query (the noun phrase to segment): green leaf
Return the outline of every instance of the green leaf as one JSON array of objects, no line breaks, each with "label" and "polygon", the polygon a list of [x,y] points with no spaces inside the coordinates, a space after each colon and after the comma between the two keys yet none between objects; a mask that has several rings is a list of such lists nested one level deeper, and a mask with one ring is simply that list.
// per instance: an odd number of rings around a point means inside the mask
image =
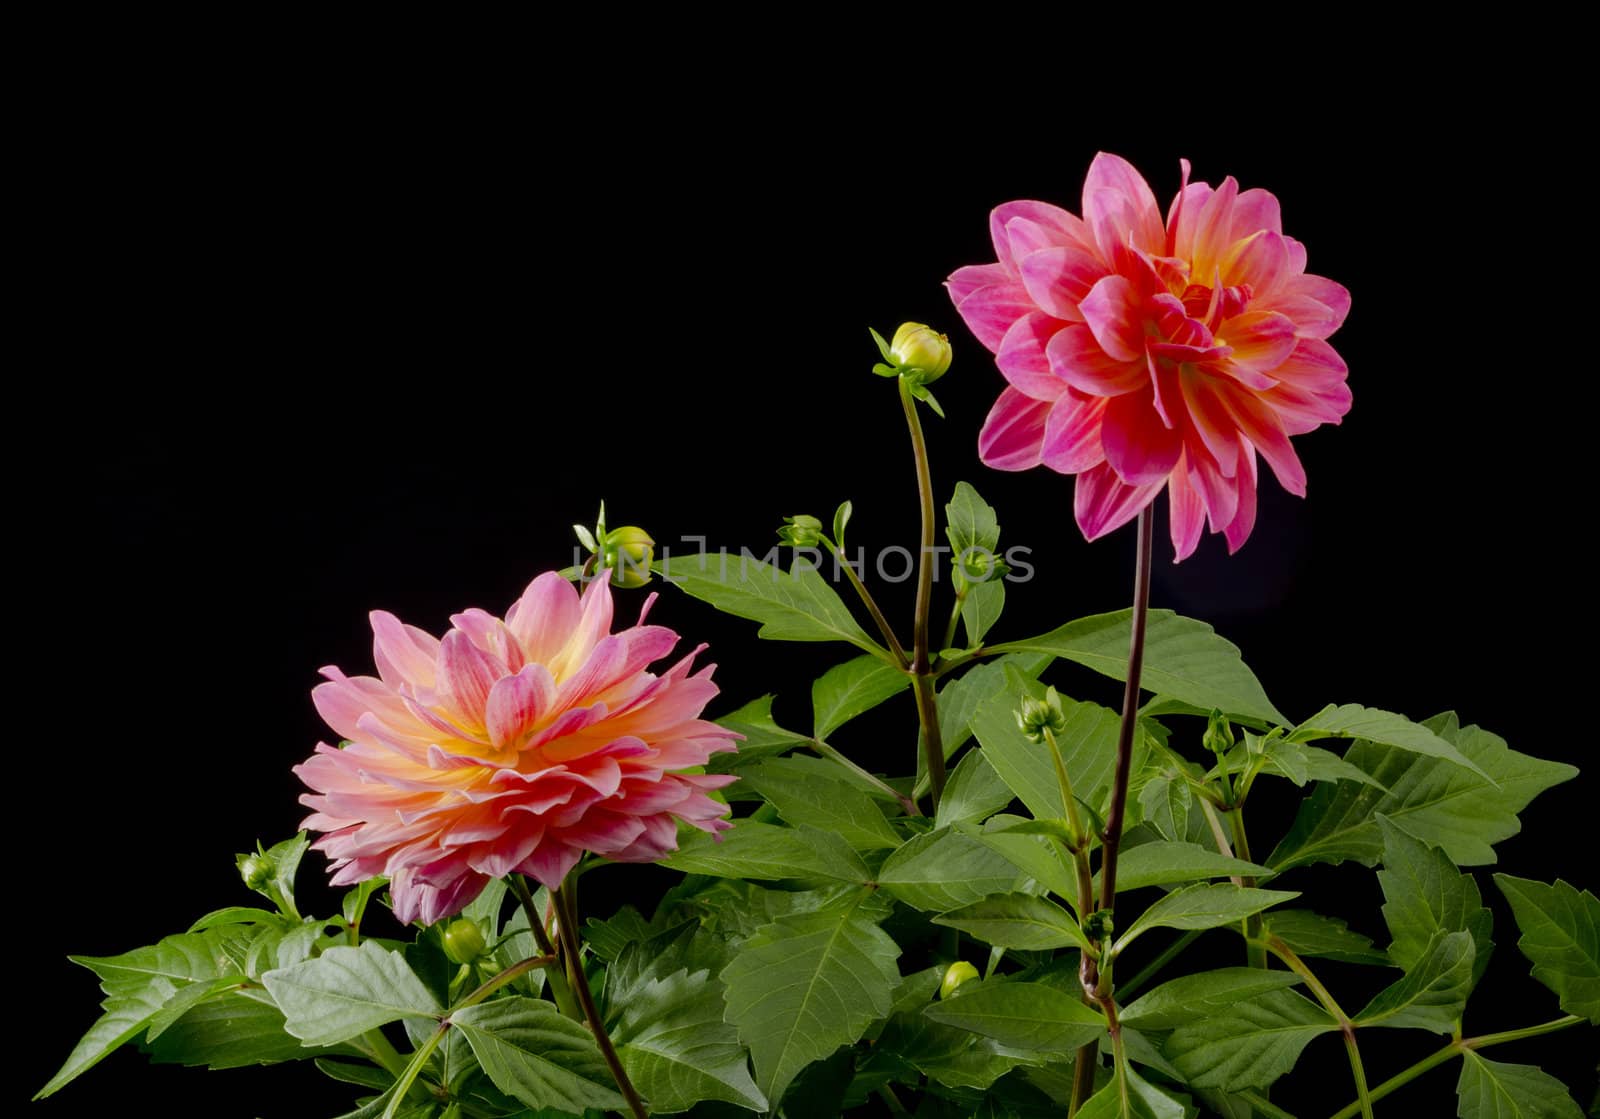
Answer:
[{"label": "green leaf", "polygon": [[1035,679],[1055,659],[1045,654],[1021,653],[1008,655],[970,668],[963,676],[939,690],[938,701],[941,735],[947,758],[972,736],[971,722],[975,715],[1009,689],[1011,670],[1027,679]]},{"label": "green leaf", "polygon": [[679,850],[658,862],[668,867],[690,873],[732,878],[776,879],[823,879],[863,884],[872,878],[865,864],[840,836],[808,827],[789,828],[743,819],[717,837],[698,831],[687,832],[680,840]]},{"label": "green leaf", "polygon": [[1370,742],[1357,742],[1344,758],[1371,776],[1383,789],[1347,782],[1319,786],[1303,803],[1289,832],[1266,862],[1278,870],[1314,862],[1338,863],[1350,858],[1372,866],[1382,855],[1382,836],[1375,819],[1380,812],[1417,839],[1442,848],[1458,866],[1495,862],[1493,845],[1521,830],[1516,814],[1541,792],[1578,774],[1573,766],[1538,759],[1509,749],[1502,738],[1476,727],[1459,727],[1453,716],[1441,716],[1425,724],[1493,778],[1493,784],[1471,770],[1447,761]]},{"label": "green leaf", "polygon": [[813,684],[812,693],[815,738],[827,738],[837,728],[911,686],[911,677],[895,665],[872,655],[863,655],[832,668]]},{"label": "green leaf", "polygon": [[654,565],[665,580],[723,612],[763,623],[758,636],[776,640],[809,641],[845,641],[873,654],[885,655],[858,625],[837,593],[803,557],[797,557],[787,573],[745,553],[733,557],[725,553],[674,556]]},{"label": "green leaf", "polygon": [[907,1063],[936,1082],[951,1087],[985,1091],[1010,1069],[1042,1060],[1039,1055],[1001,1045],[992,1039],[978,1036],[970,1032],[937,1023],[919,1013],[903,1013],[892,1018],[874,1048],[874,1053],[889,1055]]},{"label": "green leaf", "polygon": [[617,1092],[594,1039],[583,1026],[562,1016],[549,1002],[520,996],[495,999],[454,1012],[449,1021],[465,1035],[479,1062],[497,1088],[528,1106],[582,1113],[587,1107],[617,1111],[626,1106],[623,1097]]},{"label": "green leaf", "polygon": [[1000,532],[996,511],[981,498],[974,487],[964,481],[956,483],[952,500],[945,506],[946,520],[946,534],[957,562],[968,549],[979,549],[991,556],[996,553]]},{"label": "green leaf", "polygon": [[[1015,714],[1025,694],[1043,698],[1045,688],[1012,670],[1005,693],[990,700],[972,720],[972,727],[989,762],[1036,819],[1063,819],[1066,814],[1048,747],[1028,741],[1017,725]],[[1065,723],[1055,736],[1076,798],[1102,816],[1108,804],[1113,775],[1120,716],[1104,706],[1062,698],[1060,704]],[[1135,769],[1141,768],[1148,748],[1141,735],[1135,746]]]},{"label": "green leaf", "polygon": [[780,728],[771,717],[772,695],[765,695],[716,720],[720,726],[743,736],[736,752],[713,754],[706,767],[711,772],[729,772],[763,758],[785,753],[797,747],[806,746],[811,741],[808,737]]},{"label": "green leaf", "polygon": [[1178,776],[1163,774],[1148,781],[1140,791],[1138,798],[1144,820],[1166,839],[1174,841],[1184,841],[1188,834],[1190,810],[1193,804],[1193,795],[1187,781]]},{"label": "green leaf", "polygon": [[1424,952],[1403,977],[1378,993],[1354,1019],[1356,1025],[1424,1029],[1439,1033],[1449,1033],[1460,1017],[1472,985],[1474,948],[1471,933],[1439,931],[1435,934]]},{"label": "green leaf", "polygon": [[236,924],[257,924],[278,925],[284,923],[285,919],[277,913],[255,907],[231,906],[215,910],[196,920],[187,931],[191,933],[198,933],[214,927]]},{"label": "green leaf", "polygon": [[1283,941],[1299,955],[1331,959],[1350,963],[1388,966],[1391,962],[1386,954],[1373,948],[1373,941],[1362,934],[1349,930],[1345,921],[1320,915],[1305,909],[1275,910],[1263,916],[1266,930]]},{"label": "green leaf", "polygon": [[1427,846],[1381,816],[1377,818],[1384,840],[1383,867],[1378,876],[1386,900],[1382,910],[1393,940],[1387,952],[1393,962],[1408,972],[1423,959],[1438,932],[1469,932],[1474,946],[1473,985],[1481,978],[1492,951],[1492,914],[1483,905],[1480,890],[1470,875],[1460,872],[1442,850]]},{"label": "green leaf", "polygon": [[[1271,704],[1254,674],[1245,665],[1236,646],[1217,635],[1210,625],[1163,610],[1148,611],[1142,688],[1208,709],[1284,724],[1288,721]],[[1120,681],[1125,679],[1131,632],[1131,609],[1079,619],[1043,635],[994,647],[997,652],[1027,651],[1046,653],[1079,663]]]},{"label": "green leaf", "polygon": [[1047,899],[1023,893],[993,894],[965,906],[940,914],[932,923],[957,928],[993,946],[1025,950],[1046,950],[1066,947],[1089,948],[1089,943],[1073,915]]},{"label": "green leaf", "polygon": [[285,1017],[287,1031],[309,1045],[332,1045],[357,1036],[365,1031],[399,1019],[437,1017],[443,1009],[400,955],[369,939],[357,947],[331,947],[320,956],[291,967],[267,972],[261,979]]},{"label": "green leaf", "polygon": [[1077,895],[1076,873],[1069,857],[1052,836],[1052,832],[1033,830],[1050,827],[1054,822],[1034,821],[1002,814],[991,819],[981,831],[971,831],[971,825],[962,825],[960,829],[995,851],[1043,888],[1074,903]]},{"label": "green leaf", "polygon": [[980,750],[967,752],[951,773],[935,814],[935,826],[942,827],[960,823],[978,823],[1010,804],[1013,794]]},{"label": "green leaf", "polygon": [[1298,896],[1298,892],[1253,888],[1218,883],[1187,886],[1167,894],[1150,905],[1117,940],[1115,950],[1118,955],[1138,936],[1152,928],[1161,927],[1189,930],[1206,929],[1234,923],[1271,906]]},{"label": "green leaf", "polygon": [[1588,890],[1580,892],[1562,879],[1549,884],[1496,873],[1495,882],[1510,903],[1520,931],[1519,950],[1533,963],[1532,976],[1557,994],[1562,1008],[1568,1013],[1585,1017],[1593,1024],[1600,1024],[1600,901]]},{"label": "green leaf", "polygon": [[1102,1014],[1084,1005],[1078,996],[1045,983],[992,980],[963,984],[952,997],[929,1005],[922,1012],[933,1021],[967,1030],[1014,1048],[1059,1054],[1066,1054],[1104,1035],[1107,1026]]},{"label": "green leaf", "polygon": [[968,647],[978,646],[1004,611],[1006,591],[1002,576],[995,576],[984,581],[972,583],[963,597],[960,611]]},{"label": "green leaf", "polygon": [[[274,1005],[238,992],[231,992],[203,1002],[187,1011],[157,1038],[146,1043],[153,1062],[222,1069],[269,1064],[302,1059],[320,1054],[356,1053],[344,1046],[323,1048],[306,1047],[286,1031],[284,1015]],[[387,1075],[385,1084],[394,1078]]]},{"label": "green leaf", "polygon": [[1465,1050],[1457,1085],[1459,1119],[1582,1119],[1582,1112],[1561,1081],[1534,1066],[1491,1061],[1471,1050]]},{"label": "green leaf", "polygon": [[1160,840],[1120,850],[1117,867],[1116,886],[1119,893],[1144,887],[1218,877],[1262,876],[1274,873],[1269,868],[1243,860],[1227,856],[1192,843]]},{"label": "green leaf", "polygon": [[874,800],[850,784],[817,775],[809,766],[792,764],[800,759],[774,759],[744,771],[742,775],[746,783],[769,802],[793,826],[807,825],[838,836],[856,850],[893,849],[902,841]]},{"label": "green leaf", "polygon": [[79,1041],[62,1066],[45,1086],[34,1095],[35,1100],[50,1096],[146,1029],[150,1021],[179,988],[169,980],[157,977],[125,993],[111,996],[103,1004],[104,1013]]},{"label": "green leaf", "polygon": [[847,499],[837,507],[833,520],[833,526],[834,542],[841,551],[845,548],[845,536],[846,528],[853,513],[853,503]]},{"label": "green leaf", "polygon": [[1346,761],[1332,751],[1280,738],[1273,738],[1266,746],[1266,757],[1260,772],[1285,777],[1302,787],[1309,781],[1326,782],[1353,781],[1382,789],[1369,774]]},{"label": "green leaf", "polygon": [[1319,1035],[1339,1031],[1339,1024],[1319,1006],[1295,991],[1267,991],[1176,1029],[1166,1041],[1166,1052],[1193,1088],[1229,1091],[1266,1086],[1292,1069],[1306,1045]]},{"label": "green leaf", "polygon": [[613,1038],[628,1076],[656,1115],[684,1111],[703,1101],[715,1100],[762,1112],[768,1105],[750,1076],[746,1052],[739,1044],[735,1028],[724,1021],[723,984],[704,971],[679,970],[662,978],[648,980],[628,992],[627,1007]]},{"label": "green leaf", "polygon": [[782,918],[756,932],[719,976],[727,988],[725,1017],[752,1054],[759,1089],[774,1108],[795,1076],[806,1066],[859,1039],[870,1023],[889,1014],[892,990],[900,978],[895,964],[900,948],[852,903]]},{"label": "green leaf", "polygon": [[1297,985],[1302,981],[1296,973],[1249,967],[1228,967],[1180,977],[1162,984],[1127,1005],[1118,1016],[1123,1023],[1141,1030],[1167,1030],[1216,1015],[1229,1013],[1236,1004],[1253,1000],[1266,993]]},{"label": "green leaf", "polygon": [[894,358],[892,357],[889,344],[876,330],[869,327],[869,332],[876,344],[882,358],[885,363],[894,363]]},{"label": "green leaf", "polygon": [[1354,704],[1329,705],[1296,728],[1289,736],[1295,741],[1309,741],[1331,737],[1358,739],[1447,760],[1468,768],[1485,777],[1490,776],[1451,742],[1426,727],[1395,713]]},{"label": "green leaf", "polygon": [[970,835],[946,827],[911,838],[885,861],[876,877],[877,883],[895,897],[916,909],[944,912],[975,902],[990,894],[1013,890],[1021,877],[1016,867],[999,853]]},{"label": "green leaf", "polygon": [[1183,1104],[1149,1083],[1128,1066],[1123,1072],[1127,1087],[1126,1100],[1115,1077],[1091,1097],[1077,1113],[1077,1119],[1185,1119],[1188,1113]]}]

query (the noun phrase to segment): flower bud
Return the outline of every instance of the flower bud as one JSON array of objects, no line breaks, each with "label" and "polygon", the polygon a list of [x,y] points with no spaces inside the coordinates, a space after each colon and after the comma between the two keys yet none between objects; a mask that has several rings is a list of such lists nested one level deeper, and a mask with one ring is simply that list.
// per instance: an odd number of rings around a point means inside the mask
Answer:
[{"label": "flower bud", "polygon": [[484,955],[487,947],[481,931],[475,922],[467,918],[460,918],[451,923],[444,931],[442,935],[444,951],[451,960],[459,964],[470,964]]},{"label": "flower bud", "polygon": [[602,564],[611,571],[611,583],[617,587],[634,588],[646,585],[651,580],[650,565],[653,559],[653,540],[643,529],[636,526],[624,526],[607,533],[602,542]]},{"label": "flower bud", "polygon": [[1101,909],[1091,913],[1082,921],[1082,927],[1086,936],[1093,942],[1102,942],[1110,939],[1114,934],[1114,924],[1113,911],[1109,909]]},{"label": "flower bud", "polygon": [[1235,744],[1235,738],[1229,723],[1219,710],[1214,709],[1210,714],[1203,742],[1206,749],[1219,756],[1226,754]]},{"label": "flower bud", "polygon": [[271,859],[262,854],[251,853],[240,855],[237,860],[237,865],[240,875],[246,886],[253,890],[262,891],[272,882],[276,869]]},{"label": "flower bud", "polygon": [[808,515],[799,515],[784,518],[784,525],[777,530],[782,543],[796,547],[816,547],[822,539],[822,523],[818,518]]},{"label": "flower bud", "polygon": [[924,324],[908,322],[899,327],[891,340],[889,350],[891,360],[904,371],[914,370],[920,373],[920,381],[925,384],[933,382],[945,373],[951,364],[952,352],[947,336],[940,334]]},{"label": "flower bud", "polygon": [[1030,696],[1025,696],[1021,707],[1016,713],[1017,724],[1022,732],[1032,743],[1043,742],[1045,729],[1057,734],[1065,728],[1066,721],[1056,689],[1052,686],[1047,689],[1045,698],[1041,700]]},{"label": "flower bud", "polygon": [[963,960],[959,960],[949,965],[940,984],[939,995],[940,999],[948,998],[961,985],[971,980],[979,978],[979,973],[972,963]]}]

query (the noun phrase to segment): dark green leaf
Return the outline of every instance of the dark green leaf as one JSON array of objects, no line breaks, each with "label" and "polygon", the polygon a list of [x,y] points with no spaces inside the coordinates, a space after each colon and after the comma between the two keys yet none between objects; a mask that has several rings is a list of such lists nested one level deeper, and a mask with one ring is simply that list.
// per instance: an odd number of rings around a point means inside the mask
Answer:
[{"label": "dark green leaf", "polygon": [[1139,794],[1139,802],[1144,820],[1167,840],[1184,841],[1188,835],[1190,810],[1194,800],[1188,782],[1179,776],[1163,774],[1146,782]]},{"label": "dark green leaf", "polygon": [[739,1044],[734,1027],[724,1022],[723,985],[706,971],[679,970],[661,978],[647,980],[628,991],[626,1009],[613,1036],[626,1072],[655,1114],[682,1112],[703,1101],[716,1100],[758,1111],[766,1110],[766,1101],[751,1078],[745,1051]]},{"label": "dark green leaf", "polygon": [[766,799],[791,825],[805,825],[835,834],[858,851],[899,847],[901,838],[890,825],[874,800],[850,784],[818,775],[811,767],[793,765],[801,759],[773,759],[743,771],[742,775],[749,787]]},{"label": "dark green leaf", "polygon": [[267,972],[262,978],[269,993],[285,1015],[287,1031],[309,1045],[332,1045],[360,1035],[365,1031],[402,1018],[435,1017],[443,1009],[400,955],[368,939],[356,948],[332,947],[320,956],[288,968]]},{"label": "dark green leaf", "polygon": [[[154,1062],[222,1069],[303,1059],[321,1054],[355,1053],[344,1047],[315,1048],[305,1046],[287,1032],[283,1014],[271,1004],[235,991],[196,1005],[147,1046]],[[393,1077],[383,1073],[386,1085]]]},{"label": "dark green leaf", "polygon": [[1177,1028],[1168,1039],[1165,1050],[1193,1087],[1228,1091],[1268,1085],[1292,1069],[1306,1045],[1318,1035],[1339,1031],[1339,1024],[1319,1006],[1294,991],[1267,991],[1195,1022]]},{"label": "dark green leaf", "polygon": [[911,677],[893,664],[871,655],[863,655],[832,668],[812,685],[814,736],[826,739],[835,729],[911,686]]},{"label": "dark green leaf", "polygon": [[1123,1071],[1127,1081],[1127,1093],[1125,1098],[1115,1078],[1092,1096],[1077,1113],[1077,1119],[1185,1119],[1188,1113],[1183,1104],[1147,1082],[1130,1067]]},{"label": "dark green leaf", "polygon": [[988,980],[964,984],[953,997],[927,1005],[923,1013],[936,1022],[964,1029],[1014,1048],[1065,1055],[1105,1033],[1105,1017],[1089,1008],[1075,995],[1044,983]]},{"label": "dark green leaf", "polygon": [[1116,885],[1118,892],[1151,886],[1219,877],[1270,876],[1271,870],[1257,864],[1227,856],[1192,843],[1161,840],[1122,849],[1118,859]]},{"label": "dark green leaf", "polygon": [[74,1048],[62,1066],[51,1079],[33,1098],[37,1100],[51,1095],[89,1069],[113,1051],[142,1033],[150,1021],[179,987],[166,978],[156,977],[122,994],[113,995],[103,1002],[104,1012]]},{"label": "dark green leaf", "polygon": [[1006,592],[1003,577],[996,575],[984,581],[971,583],[962,600],[961,616],[968,647],[977,647],[1004,611]]},{"label": "dark green leaf", "polygon": [[907,1063],[937,1083],[956,1088],[986,1090],[1001,1076],[1017,1066],[1032,1063],[1040,1059],[1036,1054],[1003,1046],[993,1040],[964,1030],[934,1022],[919,1011],[893,1016],[874,1047],[874,1054],[888,1054]]},{"label": "dark green leaf", "polygon": [[914,837],[890,855],[878,872],[875,881],[892,895],[916,909],[944,912],[974,902],[990,894],[1008,891],[1018,884],[1020,876],[1016,867],[992,848],[960,831],[943,828]]},{"label": "dark green leaf", "polygon": [[1349,930],[1345,921],[1301,909],[1283,910],[1275,909],[1263,916],[1266,930],[1282,940],[1299,955],[1332,959],[1351,963],[1387,966],[1391,963],[1386,954],[1373,948],[1373,941],[1362,934]]},{"label": "dark green leaf", "polygon": [[808,737],[781,728],[773,720],[771,713],[773,696],[767,694],[716,720],[720,726],[743,736],[736,752],[713,754],[706,769],[712,772],[728,772],[762,758],[785,753],[810,742]]},{"label": "dark green leaf", "polygon": [[1517,948],[1533,963],[1532,976],[1557,993],[1562,1009],[1600,1025],[1600,902],[1591,891],[1579,891],[1563,880],[1548,884],[1496,873],[1495,882],[1510,903],[1521,934]]},{"label": "dark green leaf", "polygon": [[1582,1113],[1562,1082],[1534,1066],[1491,1061],[1470,1050],[1465,1050],[1457,1085],[1459,1119],[1582,1119]]},{"label": "dark green leaf", "polygon": [[1045,654],[1021,653],[1008,655],[973,667],[953,682],[944,686],[938,693],[938,701],[941,736],[947,758],[972,736],[971,724],[973,717],[1009,688],[1009,669],[1028,679],[1035,679],[1055,659]]},{"label": "dark green leaf", "polygon": [[1046,950],[1065,947],[1089,948],[1089,943],[1073,915],[1047,899],[1021,893],[1006,893],[992,895],[935,917],[933,923],[957,928],[993,946],[1025,950]]},{"label": "dark green leaf", "polygon": [[966,754],[951,773],[935,816],[935,826],[942,827],[959,823],[979,823],[1009,804],[1013,794],[980,750],[973,750]]},{"label": "dark green leaf", "polygon": [[1369,742],[1357,742],[1344,759],[1370,775],[1383,789],[1347,782],[1319,786],[1304,802],[1288,834],[1266,862],[1280,871],[1317,861],[1337,863],[1351,858],[1372,866],[1382,855],[1382,837],[1375,819],[1380,812],[1410,834],[1431,845],[1442,847],[1457,865],[1477,865],[1496,861],[1492,845],[1520,831],[1517,815],[1537,794],[1578,774],[1573,766],[1537,759],[1509,749],[1501,738],[1475,727],[1458,727],[1453,716],[1443,716],[1424,724],[1493,778],[1493,785],[1473,771],[1448,761]]},{"label": "dark green leaf", "polygon": [[997,551],[1000,532],[996,511],[981,498],[974,487],[963,481],[956,484],[952,500],[945,506],[946,520],[946,534],[957,562],[968,549],[978,549],[992,556]]},{"label": "dark green leaf", "polygon": [[680,841],[679,851],[659,861],[664,865],[684,872],[734,878],[775,879],[826,879],[852,883],[865,883],[872,878],[864,863],[840,836],[806,827],[787,828],[742,819],[718,837],[697,831],[687,833]]},{"label": "dark green leaf", "polygon": [[498,1089],[533,1108],[554,1108],[580,1113],[589,1107],[619,1111],[626,1103],[618,1093],[593,1038],[583,1026],[562,1016],[549,1002],[518,996],[495,999],[454,1012],[449,1022],[464,1034],[483,1068]]},{"label": "dark green leaf", "polygon": [[1349,763],[1333,751],[1275,737],[1266,746],[1266,757],[1260,772],[1285,777],[1302,787],[1309,781],[1327,782],[1352,781],[1381,788],[1368,773]]},{"label": "dark green leaf", "polygon": [[[1271,703],[1253,673],[1244,665],[1236,646],[1221,637],[1207,624],[1163,610],[1149,610],[1142,680],[1143,688],[1206,708],[1281,723],[1287,722]],[[994,647],[999,652],[1024,651],[1040,652],[1075,661],[1120,681],[1125,678],[1130,640],[1130,609],[1080,619],[1043,635]]]},{"label": "dark green leaf", "polygon": [[1133,939],[1152,928],[1165,927],[1190,930],[1207,929],[1241,921],[1253,914],[1298,896],[1298,892],[1252,888],[1219,883],[1191,885],[1167,894],[1148,907],[1118,939],[1115,950],[1119,955]]},{"label": "dark green leaf", "polygon": [[1383,869],[1377,874],[1386,899],[1382,912],[1393,939],[1387,954],[1395,964],[1408,971],[1423,959],[1438,932],[1469,932],[1474,945],[1473,985],[1481,978],[1492,950],[1493,915],[1483,905],[1479,888],[1471,876],[1458,871],[1444,851],[1427,846],[1380,815],[1378,819],[1384,842]]},{"label": "dark green leaf", "polygon": [[673,556],[655,565],[665,580],[722,611],[763,623],[759,636],[770,639],[801,641],[844,641],[872,653],[882,653],[854,619],[838,594],[803,557],[797,557],[787,573],[747,554],[731,555],[725,553]]},{"label": "dark green leaf", "polygon": [[1053,822],[1028,820],[1007,815],[995,816],[979,831],[973,831],[971,825],[962,825],[960,829],[999,854],[1043,888],[1076,904],[1077,890],[1076,872],[1071,860],[1052,832],[1035,830],[1049,827]]},{"label": "dark green leaf", "polygon": [[1473,770],[1486,778],[1490,776],[1451,742],[1426,727],[1395,713],[1354,704],[1329,705],[1292,731],[1291,738],[1298,741],[1311,741],[1323,738],[1338,737],[1369,741],[1437,758],[1442,758]]},{"label": "dark green leaf", "polygon": [[1356,1025],[1423,1029],[1438,1033],[1449,1033],[1460,1017],[1472,984],[1474,950],[1471,933],[1438,931],[1424,952],[1403,977],[1380,992],[1355,1018]]},{"label": "dark green leaf", "polygon": [[1143,1030],[1166,1030],[1220,1014],[1230,1013],[1236,1004],[1251,1001],[1266,993],[1297,985],[1301,982],[1300,977],[1291,972],[1249,967],[1229,967],[1181,977],[1164,983],[1127,1005],[1120,1013],[1122,1023]]}]

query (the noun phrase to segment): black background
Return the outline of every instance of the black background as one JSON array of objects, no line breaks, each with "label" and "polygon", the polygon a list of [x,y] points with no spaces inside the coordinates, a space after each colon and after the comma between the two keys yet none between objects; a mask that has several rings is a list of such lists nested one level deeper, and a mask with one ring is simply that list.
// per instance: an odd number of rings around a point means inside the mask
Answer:
[{"label": "black background", "polygon": [[[1006,543],[1031,547],[1036,580],[1014,590],[998,635],[1018,636],[1127,603],[1132,530],[1086,545],[1071,522],[1071,481],[1042,471],[998,475],[977,463],[976,431],[1003,382],[939,286],[956,266],[992,261],[985,216],[1000,201],[1031,196],[1077,209],[1082,176],[1097,147],[1127,155],[1169,199],[1186,155],[1198,178],[1273,189],[1314,270],[1349,286],[1355,308],[1334,343],[1350,363],[1355,406],[1344,424],[1296,439],[1311,481],[1303,502],[1264,477],[1259,525],[1237,557],[1208,535],[1194,559],[1173,567],[1162,510],[1154,602],[1209,621],[1240,646],[1280,708],[1300,718],[1327,702],[1363,702],[1420,717],[1451,707],[1527,752],[1585,764],[1589,741],[1577,724],[1590,657],[1556,648],[1569,632],[1582,649],[1591,561],[1573,531],[1592,504],[1589,477],[1574,466],[1594,428],[1580,388],[1594,361],[1566,346],[1580,332],[1568,239],[1586,231],[1591,208],[1540,104],[1392,99],[1357,76],[1343,112],[1316,105],[1273,126],[1227,127],[1198,109],[1186,123],[952,108],[834,120],[809,107],[739,106],[739,92],[581,115],[555,100],[485,120],[445,98],[368,87],[309,90],[288,70],[246,84],[153,72],[95,87],[39,176],[44,243],[28,300],[50,341],[35,375],[48,403],[12,411],[31,582],[22,677],[13,680],[14,745],[25,766],[13,805],[35,821],[15,849],[37,1050],[22,1087],[41,1085],[95,1016],[94,978],[63,959],[148,944],[221,904],[248,904],[231,853],[291,834],[302,814],[290,769],[325,735],[307,698],[321,664],[371,671],[366,611],[379,606],[438,633],[468,604],[501,611],[535,573],[571,562],[571,522],[592,523],[598,502],[667,543],[692,534],[765,552],[782,515],[855,503],[853,545],[914,544],[917,514],[910,456],[892,384],[874,377],[867,331],[915,318],[951,332],[957,360],[936,388],[949,419],[928,421],[938,493],[969,479],[999,510]],[[33,1113],[101,1115],[136,1094],[173,1115],[331,1115],[348,1096],[312,1072],[155,1069],[122,1051]],[[726,709],[773,690],[781,720],[804,726],[810,682],[845,650],[757,643],[753,627],[665,590],[653,617],[710,646]],[[1594,886],[1590,776],[1541,798],[1499,854],[1514,873]],[[1528,977],[1507,912],[1496,896],[1498,961],[1468,1016],[1471,1033],[1553,1018],[1556,999]],[[836,736],[866,764],[897,773],[913,764],[914,720],[908,700]],[[1595,1087],[1593,1030],[1502,1048],[1496,1059],[1547,1062],[1586,1104]],[[1383,940],[1372,875],[1350,869],[1306,874],[1316,902]],[[1324,1038],[1285,1105],[1319,1113],[1351,1094],[1337,1043]],[[1381,1080],[1438,1042],[1399,1032],[1370,1043],[1369,1072]],[[597,911],[660,880],[647,870],[618,869],[586,899]],[[1104,682],[1063,665],[1052,678],[1070,694],[1112,700]],[[309,909],[334,907],[315,853],[301,873]],[[1452,1073],[1439,1071],[1412,1107],[1446,1114]],[[1256,847],[1267,850],[1292,807],[1264,811]],[[910,614],[908,582],[880,592],[896,618]]]}]

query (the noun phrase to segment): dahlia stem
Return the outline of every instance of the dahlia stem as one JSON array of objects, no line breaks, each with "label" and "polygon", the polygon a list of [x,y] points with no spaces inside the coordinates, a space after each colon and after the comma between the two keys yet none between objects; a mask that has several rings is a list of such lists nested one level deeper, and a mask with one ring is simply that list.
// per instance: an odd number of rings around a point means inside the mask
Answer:
[{"label": "dahlia stem", "polygon": [[[1262,928],[1261,914],[1257,913],[1245,919],[1245,930],[1248,966],[1264,969],[1268,967],[1267,951],[1260,943]],[[1247,862],[1253,862],[1244,823],[1242,801],[1236,801],[1229,812],[1236,856]],[[1250,889],[1256,886],[1257,880],[1253,875],[1240,876],[1239,884]]]},{"label": "dahlia stem", "polygon": [[1357,1041],[1355,1024],[1305,962],[1285,942],[1274,936],[1268,936],[1262,944],[1265,949],[1275,955],[1304,980],[1308,988],[1326,1012],[1335,1019],[1340,1028],[1358,1097],[1357,1106],[1364,1119],[1373,1119],[1372,1103],[1373,1099],[1367,1083],[1364,1066]]},{"label": "dahlia stem", "polygon": [[[531,891],[524,876],[514,873],[506,877],[527,919],[535,942],[541,955],[552,956],[557,955],[557,951],[546,932],[543,917],[539,914]],[[573,1020],[580,1020],[580,1010],[574,1000],[572,992],[562,968],[547,968],[545,974],[552,996],[563,1015]]]},{"label": "dahlia stem", "polygon": [[404,1074],[407,1062],[381,1032],[381,1030],[374,1028],[361,1035],[356,1041],[356,1045],[365,1049],[369,1057],[397,1079]]},{"label": "dahlia stem", "polygon": [[946,770],[929,649],[929,635],[934,561],[935,506],[926,444],[915,400],[910,393],[908,383],[902,378],[897,382],[912,441],[920,496],[921,528],[911,670],[915,691],[933,807],[937,809],[946,781]]},{"label": "dahlia stem", "polygon": [[861,600],[885,641],[893,662],[898,667],[905,670],[909,665],[903,648],[889,623],[866,586],[857,575],[839,545],[824,538],[830,546],[832,554],[843,570],[848,580]]},{"label": "dahlia stem", "polygon": [[581,948],[577,932],[576,897],[563,887],[553,891],[558,917],[558,931],[570,971],[572,984],[582,1008],[584,1019],[588,1024],[608,1068],[635,1119],[648,1119],[648,1114],[641,1099],[628,1078],[594,1003],[593,996],[582,967]]},{"label": "dahlia stem", "polygon": [[810,747],[821,756],[833,761],[853,773],[861,780],[896,800],[908,816],[920,816],[921,813],[914,798],[901,794],[883,780],[852,761],[836,748],[819,738],[814,737],[809,740]]},{"label": "dahlia stem", "polygon": [[1148,505],[1139,513],[1134,597],[1129,654],[1110,805],[1106,817],[1106,830],[1103,839],[1101,909],[1114,909],[1117,862],[1122,834],[1130,776],[1133,744],[1136,730],[1151,578],[1154,516],[1152,506]]}]

